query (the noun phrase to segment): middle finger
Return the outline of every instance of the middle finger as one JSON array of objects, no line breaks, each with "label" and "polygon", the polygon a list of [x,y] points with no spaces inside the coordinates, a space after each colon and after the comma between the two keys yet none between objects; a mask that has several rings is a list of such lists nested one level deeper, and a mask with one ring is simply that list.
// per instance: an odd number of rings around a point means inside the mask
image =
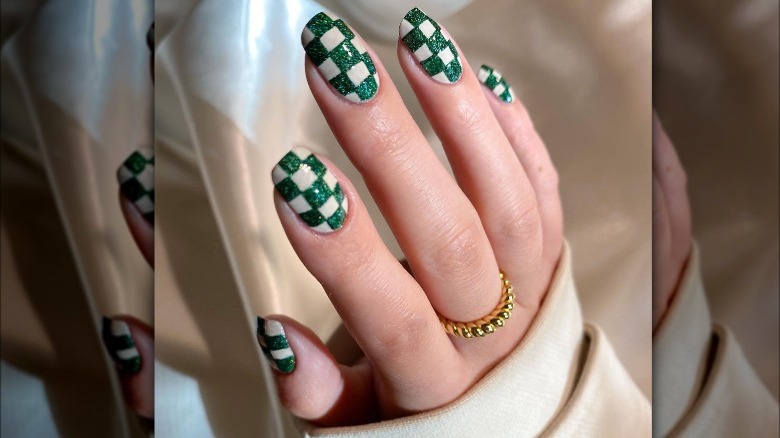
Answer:
[{"label": "middle finger", "polygon": [[306,68],[306,76],[313,94],[338,141],[365,180],[368,188],[394,233],[418,281],[437,310],[450,319],[465,321],[476,319],[490,312],[499,298],[500,288],[497,265],[481,222],[472,205],[435,155],[404,105],[400,96],[377,57],[365,49],[362,42],[340,19],[321,12],[310,20],[303,32],[302,42],[309,58]]}]

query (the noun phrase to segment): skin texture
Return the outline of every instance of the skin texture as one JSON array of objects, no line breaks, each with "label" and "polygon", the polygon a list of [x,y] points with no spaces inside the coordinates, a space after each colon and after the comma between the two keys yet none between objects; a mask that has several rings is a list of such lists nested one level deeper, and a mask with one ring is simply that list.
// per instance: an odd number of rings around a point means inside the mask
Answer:
[{"label": "skin texture", "polygon": [[[341,229],[329,234],[318,234],[305,225],[278,193],[275,197],[277,210],[288,238],[305,266],[323,285],[345,325],[366,356],[356,364],[338,365],[319,339],[294,320],[280,316],[271,317],[282,322],[298,365],[291,374],[276,373],[280,400],[293,414],[321,425],[332,426],[367,423],[437,408],[459,397],[517,346],[533,319],[543,299],[562,250],[562,217],[556,171],[520,100],[505,104],[480,83],[459,48],[464,73],[455,84],[440,84],[429,77],[403,43],[398,44],[398,60],[421,105],[442,143],[456,178],[448,173],[411,117],[378,56],[368,47],[381,80],[378,92],[369,102],[353,103],[344,99],[326,82],[312,62],[306,61],[306,74],[311,91],[342,148],[360,173],[404,252],[411,271],[407,272],[384,245],[354,187],[328,159],[318,156],[335,175],[349,200],[349,212]],[[516,306],[506,326],[492,335],[476,340],[458,338],[445,334],[435,312],[454,320],[467,321],[483,317],[497,305],[500,293],[499,267],[509,276],[517,294]]]},{"label": "skin texture", "polygon": [[669,138],[663,128],[657,114],[653,113],[653,120],[653,326],[654,330],[659,326],[672,300],[680,278],[689,257],[692,243],[691,228],[691,211],[687,192],[686,173]]}]

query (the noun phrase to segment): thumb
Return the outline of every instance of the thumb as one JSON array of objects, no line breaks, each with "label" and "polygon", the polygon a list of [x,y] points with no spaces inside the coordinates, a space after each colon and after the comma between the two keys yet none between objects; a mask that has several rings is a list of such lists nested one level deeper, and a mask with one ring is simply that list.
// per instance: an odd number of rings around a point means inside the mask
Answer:
[{"label": "thumb", "polygon": [[257,338],[261,348],[273,370],[281,403],[296,416],[321,426],[360,424],[379,420],[370,366],[367,361],[362,361],[351,367],[338,364],[321,340],[309,329],[291,318],[279,315],[273,315],[265,318],[257,317]]}]

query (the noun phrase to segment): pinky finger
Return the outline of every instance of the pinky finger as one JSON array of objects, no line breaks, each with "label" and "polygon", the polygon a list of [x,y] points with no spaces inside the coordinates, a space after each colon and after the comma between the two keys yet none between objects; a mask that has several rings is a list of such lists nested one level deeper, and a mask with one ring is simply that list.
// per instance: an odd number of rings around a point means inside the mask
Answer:
[{"label": "pinky finger", "polygon": [[294,320],[284,316],[275,315],[264,318],[257,317],[257,338],[261,348],[274,372],[281,404],[296,416],[321,426],[361,424],[378,420],[378,410],[372,382],[370,366],[366,360],[352,367],[338,364],[322,342],[311,330]]}]

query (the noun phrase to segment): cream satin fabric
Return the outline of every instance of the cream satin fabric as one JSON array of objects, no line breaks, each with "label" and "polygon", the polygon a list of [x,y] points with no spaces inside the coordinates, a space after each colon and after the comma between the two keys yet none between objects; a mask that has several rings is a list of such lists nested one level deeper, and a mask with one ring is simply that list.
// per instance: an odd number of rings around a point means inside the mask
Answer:
[{"label": "cream satin fabric", "polygon": [[746,0],[726,2],[717,9],[707,0],[692,0],[683,2],[666,1],[654,2],[656,21],[654,28],[656,47],[654,92],[656,109],[688,175],[688,185],[693,217],[693,232],[701,250],[702,276],[713,321],[729,328],[741,346],[748,360],[776,399],[780,393],[780,289],[778,273],[778,225],[780,218],[779,132],[777,126],[780,117],[779,26],[779,1]]},{"label": "cream satin fabric", "polygon": [[737,340],[728,328],[712,322],[701,277],[699,249],[695,247],[682,278],[680,287],[657,332],[653,344],[654,359],[653,364],[655,398],[653,402],[653,436],[687,437],[692,436],[721,437],[743,436],[750,437],[776,437],[780,432],[780,415],[777,401],[763,383],[747,360]]},{"label": "cream satin fabric", "polygon": [[133,414],[125,408],[111,361],[105,353],[99,335],[100,315],[130,314],[152,323],[152,272],[133,242],[119,208],[115,169],[132,150],[151,143],[151,91],[145,35],[154,12],[147,1],[79,1],[3,2],[2,89],[2,284],[2,436],[52,436],[56,432],[68,436],[138,436],[142,433]]},{"label": "cream satin fabric", "polygon": [[[239,2],[195,1],[186,3],[158,2],[157,9],[157,264],[156,289],[157,328],[157,433],[161,436],[184,436],[211,433],[220,436],[295,436],[298,432],[276,401],[268,371],[254,339],[252,315],[279,312],[292,315],[327,340],[341,323],[320,287],[300,263],[285,238],[274,209],[269,174],[276,161],[295,144],[304,145],[331,158],[357,186],[390,249],[402,256],[360,177],[339,148],[305,84],[299,34],[306,21],[323,7],[310,2]],[[568,238],[584,314],[607,334],[634,382],[622,381],[620,388],[638,386],[649,396],[651,340],[650,323],[651,200],[650,193],[650,2],[606,1],[581,6],[568,2],[519,2],[477,0],[450,16],[437,16],[458,42],[474,68],[484,61],[500,69],[530,110],[560,172]],[[346,3],[332,2],[326,6],[349,21],[382,59],[418,123],[441,158],[445,156],[397,64],[395,40],[371,31]],[[604,359],[608,370],[620,370],[619,361]],[[590,329],[596,345],[605,345],[598,330]]]}]

